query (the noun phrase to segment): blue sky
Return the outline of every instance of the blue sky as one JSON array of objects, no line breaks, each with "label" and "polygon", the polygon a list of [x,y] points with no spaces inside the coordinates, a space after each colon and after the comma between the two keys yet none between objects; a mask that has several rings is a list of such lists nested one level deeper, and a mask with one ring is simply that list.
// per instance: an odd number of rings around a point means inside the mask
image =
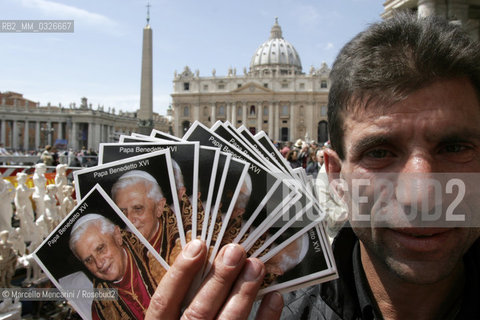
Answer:
[{"label": "blue sky", "polygon": [[[383,10],[382,0],[151,0],[150,23],[153,30],[154,111],[164,115],[171,100],[173,74],[176,69],[180,73],[187,64],[192,71],[198,69],[201,76],[209,76],[215,67],[217,76],[226,75],[229,67],[237,68],[237,73],[241,74],[244,67],[248,68],[251,58],[258,46],[268,39],[273,22],[277,16],[285,39],[295,47],[300,56],[304,72],[308,72],[312,65],[317,68],[325,61],[330,67],[339,50],[348,40],[371,23],[378,21]],[[139,105],[142,30],[146,23],[146,0],[0,0],[0,20],[33,19],[73,19],[75,23],[74,33],[0,33],[0,92],[13,91],[23,93],[25,97],[45,105],[50,102],[54,105],[67,105],[74,101],[78,106],[82,97],[87,97],[94,107],[102,105],[120,110],[136,111]]]}]

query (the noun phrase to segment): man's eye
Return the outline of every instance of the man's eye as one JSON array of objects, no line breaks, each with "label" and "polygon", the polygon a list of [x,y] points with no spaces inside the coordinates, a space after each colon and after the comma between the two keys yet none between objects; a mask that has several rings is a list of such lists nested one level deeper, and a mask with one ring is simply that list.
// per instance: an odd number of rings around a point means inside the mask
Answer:
[{"label": "man's eye", "polygon": [[92,263],[93,259],[90,257],[84,260],[85,265],[86,263],[87,265]]},{"label": "man's eye", "polygon": [[100,245],[97,249],[97,250],[99,253],[103,253],[105,250],[105,245],[101,244],[103,245]]},{"label": "man's eye", "polygon": [[444,159],[453,162],[462,163],[466,163],[473,160],[476,157],[478,157],[478,152],[475,147],[469,144],[455,143],[447,144],[441,147],[439,153]]},{"label": "man's eye", "polygon": [[134,206],[133,209],[135,213],[139,213],[143,212],[144,206]]},{"label": "man's eye", "polygon": [[469,147],[461,144],[450,144],[452,145],[447,145],[442,148],[440,152],[443,153],[458,153],[470,149]]},{"label": "man's eye", "polygon": [[376,150],[372,150],[366,153],[366,156],[373,158],[377,158],[379,159],[384,158],[390,155],[389,151],[382,149],[374,149]]}]

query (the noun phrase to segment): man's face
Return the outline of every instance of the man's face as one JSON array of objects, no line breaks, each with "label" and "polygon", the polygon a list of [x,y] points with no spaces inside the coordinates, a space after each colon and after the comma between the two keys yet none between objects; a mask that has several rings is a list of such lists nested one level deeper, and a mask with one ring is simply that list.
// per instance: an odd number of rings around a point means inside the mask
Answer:
[{"label": "man's face", "polygon": [[[463,255],[479,236],[479,228],[439,227],[428,228],[412,225],[408,228],[404,226],[406,211],[421,204],[423,195],[431,193],[428,187],[420,182],[412,184],[418,188],[409,189],[405,181],[410,173],[432,177],[431,173],[480,173],[480,105],[474,89],[469,81],[464,79],[438,81],[409,95],[406,99],[380,110],[374,107],[358,108],[353,112],[345,115],[344,130],[345,160],[339,160],[334,151],[328,150],[329,172],[338,171],[351,187],[354,178],[364,178],[372,183],[382,173],[397,173],[398,185],[393,190],[393,196],[386,206],[402,208],[381,224],[377,221],[381,211],[373,202],[360,204],[354,200],[350,188],[345,197],[350,213],[357,211],[362,215],[370,216],[369,228],[350,216],[350,222],[361,242],[362,248],[375,266],[394,274],[409,283],[434,283],[449,276],[460,263]],[[479,207],[471,206],[474,211]]]},{"label": "man's face", "polygon": [[323,151],[319,151],[318,153],[317,151],[317,162],[321,165],[323,165],[324,161],[324,153]]},{"label": "man's face", "polygon": [[152,239],[157,229],[158,223],[157,217],[160,217],[162,210],[160,203],[155,205],[155,202],[147,196],[149,190],[144,183],[137,183],[126,187],[117,191],[114,201],[120,209],[144,237],[148,240]]},{"label": "man's face", "polygon": [[122,245],[122,239],[120,231],[116,226],[114,234],[103,234],[98,226],[91,224],[88,228],[78,240],[76,246],[76,252],[81,261],[93,275],[100,279],[108,281],[116,281],[121,279],[125,274],[127,263],[127,258]]},{"label": "man's face", "polygon": [[298,155],[297,151],[293,151],[295,152],[292,152],[291,159],[295,161],[296,160],[298,159]]}]

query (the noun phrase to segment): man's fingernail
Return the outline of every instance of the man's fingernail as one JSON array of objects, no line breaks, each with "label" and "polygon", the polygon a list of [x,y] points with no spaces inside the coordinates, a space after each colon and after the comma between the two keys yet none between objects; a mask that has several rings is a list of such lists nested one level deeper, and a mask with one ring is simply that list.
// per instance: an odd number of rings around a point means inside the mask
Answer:
[{"label": "man's fingernail", "polygon": [[201,251],[202,247],[202,243],[200,240],[196,239],[188,243],[182,252],[183,257],[187,259],[192,259],[196,257]]},{"label": "man's fingernail", "polygon": [[244,268],[244,272],[243,279],[246,281],[253,281],[257,279],[261,275],[262,271],[263,270],[262,265],[255,261],[249,260],[247,260],[247,262]]},{"label": "man's fingernail", "polygon": [[229,244],[225,249],[223,257],[223,264],[227,265],[228,266],[236,266],[240,261],[243,256],[243,252],[238,246],[233,244]]},{"label": "man's fingernail", "polygon": [[283,299],[281,295],[277,292],[273,292],[268,298],[268,299],[267,303],[269,308],[273,310],[277,310],[283,308]]}]

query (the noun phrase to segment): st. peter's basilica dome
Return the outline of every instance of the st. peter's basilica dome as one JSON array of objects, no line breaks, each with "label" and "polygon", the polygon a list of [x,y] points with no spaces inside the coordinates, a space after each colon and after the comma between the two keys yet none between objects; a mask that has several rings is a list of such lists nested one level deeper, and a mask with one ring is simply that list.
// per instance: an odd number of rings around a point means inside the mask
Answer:
[{"label": "st. peter's basilica dome", "polygon": [[251,60],[250,67],[250,72],[261,75],[266,75],[271,73],[275,75],[298,74],[302,73],[302,68],[300,58],[294,47],[287,41],[283,37],[281,28],[278,22],[278,18],[276,18],[275,23],[272,28],[270,38],[257,49]]}]

